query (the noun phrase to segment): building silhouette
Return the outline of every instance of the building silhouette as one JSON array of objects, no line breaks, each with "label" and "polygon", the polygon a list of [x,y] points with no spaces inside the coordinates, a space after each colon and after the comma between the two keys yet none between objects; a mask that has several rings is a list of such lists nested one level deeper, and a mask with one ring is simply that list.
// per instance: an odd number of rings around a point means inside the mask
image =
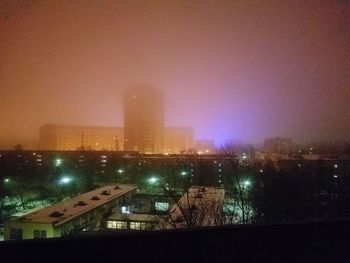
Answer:
[{"label": "building silhouette", "polygon": [[138,151],[142,153],[159,153],[163,152],[164,144],[164,118],[163,95],[161,92],[149,86],[138,86],[136,87],[132,87],[125,91],[124,96],[124,150],[129,151]]},{"label": "building silhouette", "polygon": [[123,139],[124,133],[123,128],[117,127],[82,126],[72,126],[62,125],[48,124],[40,127],[39,136],[39,149],[42,150],[84,150],[98,150],[119,151],[123,150]]},{"label": "building silhouette", "polygon": [[156,154],[160,153],[175,154],[186,153],[193,150],[194,144],[194,131],[192,127],[185,126],[175,127],[164,127],[164,105],[162,92],[150,86],[143,85],[129,88],[124,93],[123,101],[124,119],[124,127],[77,126],[72,126],[51,124],[47,124],[40,127],[39,136],[39,150],[48,150],[68,151],[77,150],[120,151],[134,151],[149,154]]},{"label": "building silhouette", "polygon": [[164,153],[173,154],[177,154],[187,152],[191,150],[194,146],[194,132],[192,127],[165,127],[164,132]]}]

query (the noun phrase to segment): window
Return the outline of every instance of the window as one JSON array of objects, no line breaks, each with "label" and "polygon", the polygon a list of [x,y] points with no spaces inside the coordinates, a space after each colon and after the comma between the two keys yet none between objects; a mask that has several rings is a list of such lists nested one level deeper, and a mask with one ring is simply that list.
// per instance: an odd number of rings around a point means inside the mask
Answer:
[{"label": "window", "polygon": [[46,230],[35,230],[34,229],[33,234],[34,239],[40,239],[45,238],[47,237]]},{"label": "window", "polygon": [[107,228],[114,228],[115,230],[116,226],[116,222],[114,221],[107,221]]},{"label": "window", "polygon": [[127,229],[127,222],[121,221],[108,221],[107,224],[107,228],[118,229]]},{"label": "window", "polygon": [[121,212],[124,214],[129,214],[130,212],[129,206],[122,206],[121,208]]},{"label": "window", "polygon": [[23,239],[23,231],[22,229],[12,228],[10,230],[10,239],[13,239],[18,240]]},{"label": "window", "polygon": [[119,229],[127,229],[127,222],[120,221],[116,221],[116,228]]},{"label": "window", "polygon": [[168,211],[169,209],[169,203],[165,202],[155,202],[155,207],[156,211]]},{"label": "window", "polygon": [[142,222],[130,222],[130,229],[139,230],[145,230],[146,228],[146,223]]}]

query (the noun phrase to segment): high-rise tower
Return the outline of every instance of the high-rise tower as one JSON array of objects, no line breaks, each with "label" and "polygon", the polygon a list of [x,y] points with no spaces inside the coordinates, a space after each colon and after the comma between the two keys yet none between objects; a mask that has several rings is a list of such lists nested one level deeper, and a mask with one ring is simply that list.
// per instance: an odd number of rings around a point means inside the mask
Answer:
[{"label": "high-rise tower", "polygon": [[144,153],[161,153],[163,149],[164,117],[163,96],[161,92],[149,86],[139,86],[133,87],[125,91],[124,96],[124,149],[128,151],[138,151]]}]

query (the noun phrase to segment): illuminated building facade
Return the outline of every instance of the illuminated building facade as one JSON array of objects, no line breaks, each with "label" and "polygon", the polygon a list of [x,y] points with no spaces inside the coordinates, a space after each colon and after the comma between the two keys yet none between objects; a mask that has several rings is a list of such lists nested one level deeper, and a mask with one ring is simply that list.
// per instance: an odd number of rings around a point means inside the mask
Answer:
[{"label": "illuminated building facade", "polygon": [[48,124],[41,127],[39,134],[39,146],[40,150],[76,150],[80,149],[91,150],[101,150],[114,151],[123,150],[123,128],[113,127],[78,126],[69,126]]},{"label": "illuminated building facade", "polygon": [[162,93],[151,87],[145,86],[140,87],[129,88],[124,94],[124,149],[128,151],[138,151],[142,153],[152,154],[153,153],[159,153],[163,152],[164,137],[164,118],[163,97]]},{"label": "illuminated building facade", "polygon": [[187,152],[193,148],[194,146],[194,132],[192,127],[166,127],[165,129],[164,144],[164,153],[174,154],[178,154],[182,153]]}]

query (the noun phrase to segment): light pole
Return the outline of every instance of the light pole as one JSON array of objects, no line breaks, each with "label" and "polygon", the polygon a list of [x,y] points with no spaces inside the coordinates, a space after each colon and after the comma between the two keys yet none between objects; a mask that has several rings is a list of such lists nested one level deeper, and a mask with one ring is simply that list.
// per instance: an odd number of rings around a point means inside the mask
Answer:
[{"label": "light pole", "polygon": [[[120,177],[120,181],[122,183],[126,182],[125,181],[124,179],[125,179],[123,175],[124,175],[124,170],[120,168],[116,171],[119,176],[117,176]],[[119,182],[119,179],[118,181],[119,177],[118,180],[117,178],[117,182]]]},{"label": "light pole", "polygon": [[18,197],[20,200],[20,204],[22,207],[24,211],[26,208],[24,204],[23,198],[21,193],[19,189],[16,181],[10,178],[5,178],[4,180],[4,184],[8,185],[10,188],[11,184],[14,188],[16,193],[17,193]]},{"label": "light pole", "polygon": [[58,184],[61,186],[59,192],[64,195],[65,195],[65,191],[68,191],[69,196],[73,195],[72,194],[71,187],[73,180],[74,179],[70,176],[64,175],[66,176],[62,176],[58,181]]}]

